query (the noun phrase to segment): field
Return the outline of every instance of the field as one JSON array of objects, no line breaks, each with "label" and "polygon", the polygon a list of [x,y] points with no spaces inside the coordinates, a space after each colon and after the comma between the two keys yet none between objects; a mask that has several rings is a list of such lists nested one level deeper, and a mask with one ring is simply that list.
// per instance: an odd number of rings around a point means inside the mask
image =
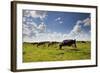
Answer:
[{"label": "field", "polygon": [[81,60],[90,59],[91,57],[91,42],[87,41],[84,43],[80,41],[77,41],[76,46],[77,44],[77,48],[74,48],[70,46],[71,47],[67,46],[64,46],[62,49],[64,50],[60,50],[59,48],[59,44],[57,43],[53,44],[48,47],[48,43],[43,44],[37,47],[37,43],[33,44],[35,43],[28,43],[24,42],[23,45],[23,62],[35,62],[50,61],[57,61],[72,60]]}]

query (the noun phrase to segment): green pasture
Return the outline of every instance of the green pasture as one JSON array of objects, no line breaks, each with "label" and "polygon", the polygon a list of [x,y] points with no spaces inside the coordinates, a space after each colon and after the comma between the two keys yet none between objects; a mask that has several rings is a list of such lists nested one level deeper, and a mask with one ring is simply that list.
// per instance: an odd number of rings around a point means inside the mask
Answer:
[{"label": "green pasture", "polygon": [[87,41],[88,42],[83,43],[79,41],[75,44],[77,44],[77,48],[74,48],[70,46],[71,47],[67,46],[64,46],[62,49],[64,50],[60,50],[59,48],[59,44],[55,43],[57,44],[53,44],[48,47],[48,43],[46,43],[37,47],[37,44],[33,45],[32,43],[25,43],[24,41],[23,46],[23,62],[35,62],[50,61],[57,61],[72,60],[81,60],[90,59],[91,57],[91,42]]}]

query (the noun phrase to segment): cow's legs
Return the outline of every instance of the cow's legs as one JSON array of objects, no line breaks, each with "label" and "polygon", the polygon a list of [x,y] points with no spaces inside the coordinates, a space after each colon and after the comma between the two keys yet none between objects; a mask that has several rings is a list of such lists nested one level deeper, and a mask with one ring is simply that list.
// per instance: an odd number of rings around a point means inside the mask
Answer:
[{"label": "cow's legs", "polygon": [[37,48],[39,46],[37,43]]},{"label": "cow's legs", "polygon": [[75,48],[77,48],[76,44],[75,43]]},{"label": "cow's legs", "polygon": [[72,44],[72,47],[77,48],[76,44]]},{"label": "cow's legs", "polygon": [[59,45],[59,49],[62,50],[62,45]]},{"label": "cow's legs", "polygon": [[48,45],[49,48],[50,44],[50,42]]}]

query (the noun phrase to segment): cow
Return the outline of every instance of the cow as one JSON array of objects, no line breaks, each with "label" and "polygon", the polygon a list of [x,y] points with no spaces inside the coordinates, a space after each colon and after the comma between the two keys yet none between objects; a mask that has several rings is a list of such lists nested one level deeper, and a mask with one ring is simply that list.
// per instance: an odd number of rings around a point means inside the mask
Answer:
[{"label": "cow", "polygon": [[87,43],[85,41],[81,41],[83,43]]},{"label": "cow", "polygon": [[39,43],[33,42],[35,43],[30,43],[33,45],[37,45]]},{"label": "cow", "polygon": [[37,44],[37,48],[38,47],[42,45],[44,46],[45,44],[45,42],[38,42]]},{"label": "cow", "polygon": [[48,47],[52,45],[54,45],[58,43],[59,42],[49,42],[48,45]]},{"label": "cow", "polygon": [[76,43],[76,39],[72,40],[63,40],[59,45],[59,49],[62,50],[62,47],[65,46],[71,46],[75,48],[77,48]]}]

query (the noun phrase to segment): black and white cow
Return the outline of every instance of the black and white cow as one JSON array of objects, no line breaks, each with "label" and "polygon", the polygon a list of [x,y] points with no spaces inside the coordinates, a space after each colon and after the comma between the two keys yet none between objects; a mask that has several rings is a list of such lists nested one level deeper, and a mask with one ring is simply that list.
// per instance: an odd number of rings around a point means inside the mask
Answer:
[{"label": "black and white cow", "polygon": [[76,40],[75,39],[73,40],[63,40],[59,45],[59,49],[62,49],[63,46],[71,46],[75,48],[77,48],[76,44]]},{"label": "black and white cow", "polygon": [[55,45],[59,42],[49,42],[48,45],[49,48],[51,45]]},{"label": "black and white cow", "polygon": [[37,48],[38,47],[42,45],[45,46],[45,42],[38,42],[37,44]]}]

